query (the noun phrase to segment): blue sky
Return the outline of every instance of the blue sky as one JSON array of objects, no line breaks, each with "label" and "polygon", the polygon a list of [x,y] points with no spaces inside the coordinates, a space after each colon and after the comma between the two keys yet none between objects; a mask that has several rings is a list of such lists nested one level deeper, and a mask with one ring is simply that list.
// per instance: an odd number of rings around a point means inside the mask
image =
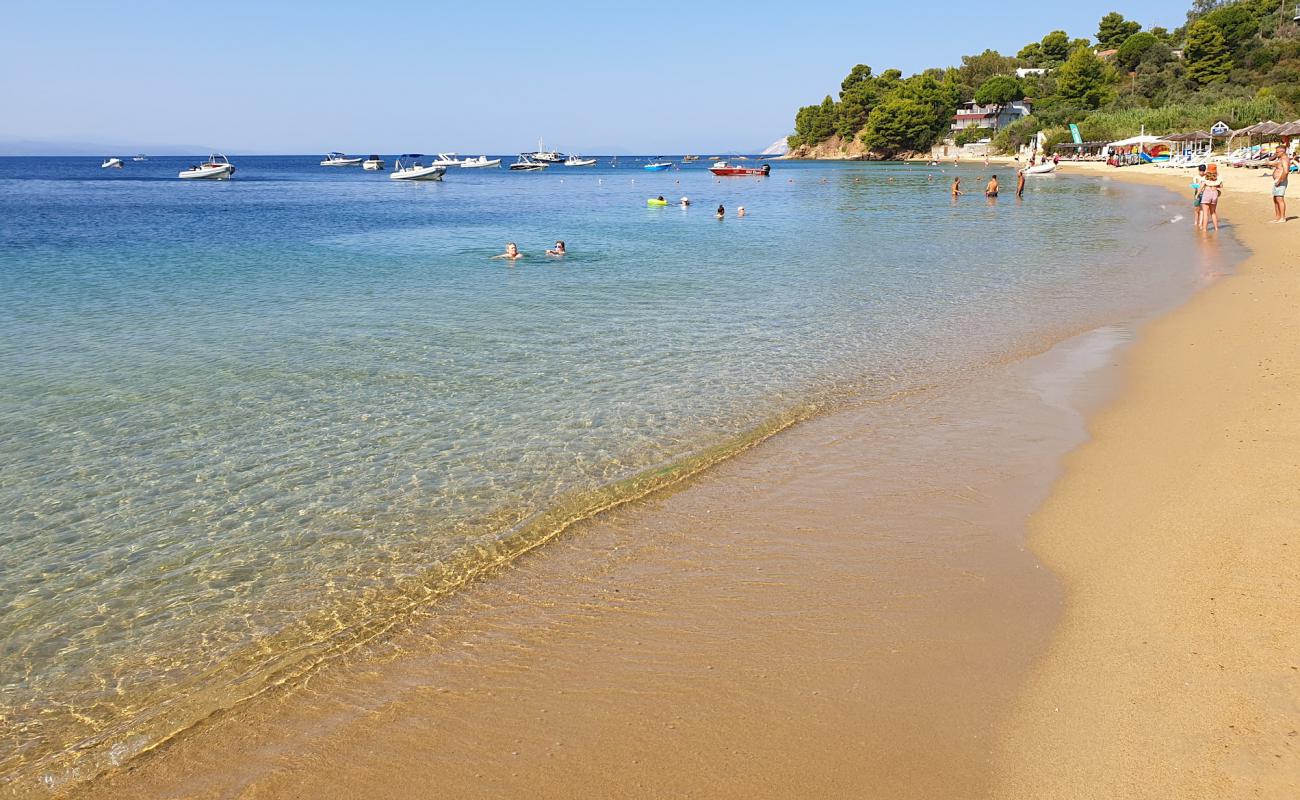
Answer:
[{"label": "blue sky", "polygon": [[406,150],[510,153],[534,149],[539,136],[551,147],[567,151],[669,153],[760,148],[790,131],[794,109],[837,90],[840,79],[855,62],[910,72],[958,62],[961,55],[991,47],[1010,54],[1054,28],[1091,37],[1102,14],[1114,9],[1145,24],[1175,27],[1183,22],[1188,0],[1069,4],[1044,10],[1042,4],[818,2],[681,3],[486,2],[444,5],[400,2],[343,3],[317,2],[104,3],[15,0],[4,4],[0,45],[0,152],[6,140],[76,141],[130,145],[196,144],[236,153],[397,152]]}]

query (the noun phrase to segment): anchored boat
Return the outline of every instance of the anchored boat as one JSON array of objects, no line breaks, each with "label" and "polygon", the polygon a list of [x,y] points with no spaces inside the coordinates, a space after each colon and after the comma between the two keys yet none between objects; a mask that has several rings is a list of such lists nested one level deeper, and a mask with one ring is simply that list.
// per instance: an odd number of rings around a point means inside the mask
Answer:
[{"label": "anchored boat", "polygon": [[550,165],[532,157],[536,154],[529,154],[525,153],[520,155],[517,161],[510,165],[509,169],[513,171],[542,171]]},{"label": "anchored boat", "polygon": [[716,176],[766,176],[770,174],[771,164],[764,164],[759,167],[752,167],[733,164],[726,161],[719,161],[708,168]]},{"label": "anchored boat", "polygon": [[673,166],[672,162],[662,160],[662,157],[657,157],[656,161],[644,165],[643,169],[647,171],[664,171],[669,169]]},{"label": "anchored boat", "polygon": [[101,169],[113,168],[122,169],[124,165],[122,159],[117,157],[108,157],[101,165]]},{"label": "anchored boat", "polygon": [[227,180],[235,171],[235,166],[222,154],[212,154],[206,162],[181,171],[177,176],[181,179]]},{"label": "anchored boat", "polygon": [[475,168],[498,167],[502,164],[502,159],[488,159],[484,154],[476,158],[468,158],[461,162],[461,168]]},{"label": "anchored boat", "polygon": [[418,160],[424,157],[420,154],[404,154],[396,158],[394,169],[388,177],[392,180],[428,181],[441,181],[446,171],[446,167],[434,165],[424,165]]},{"label": "anchored boat", "polygon": [[386,164],[380,156],[372,154],[362,163],[363,170],[370,171],[381,171],[385,168]]},{"label": "anchored boat", "polygon": [[577,155],[571,155],[562,163],[567,167],[586,167],[596,165],[598,159],[584,159]]},{"label": "anchored boat", "polygon": [[342,153],[338,152],[331,152],[320,162],[320,166],[333,167],[345,167],[362,165],[364,159],[360,157],[349,157]]}]

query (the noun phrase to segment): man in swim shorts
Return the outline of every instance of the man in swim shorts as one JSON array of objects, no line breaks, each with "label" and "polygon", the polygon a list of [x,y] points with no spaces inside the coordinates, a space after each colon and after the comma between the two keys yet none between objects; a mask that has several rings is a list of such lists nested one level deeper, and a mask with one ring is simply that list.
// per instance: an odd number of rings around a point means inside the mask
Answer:
[{"label": "man in swim shorts", "polygon": [[1272,163],[1273,169],[1273,182],[1272,193],[1275,216],[1273,222],[1281,223],[1286,221],[1286,205],[1285,194],[1288,186],[1291,162],[1287,149],[1283,146],[1278,146],[1275,152],[1275,158]]},{"label": "man in swim shorts", "polygon": [[999,187],[999,183],[996,175],[992,175],[986,187],[985,195],[989,198],[996,198],[998,195]]}]

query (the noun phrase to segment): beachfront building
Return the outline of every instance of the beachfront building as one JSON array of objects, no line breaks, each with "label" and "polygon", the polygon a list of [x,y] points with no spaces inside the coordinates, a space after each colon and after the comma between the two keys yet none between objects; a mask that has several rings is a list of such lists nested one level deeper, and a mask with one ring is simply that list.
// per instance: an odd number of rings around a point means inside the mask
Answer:
[{"label": "beachfront building", "polygon": [[1031,76],[1039,76],[1047,74],[1048,69],[1042,68],[1025,67],[1016,69],[1016,77],[1022,79]]},{"label": "beachfront building", "polygon": [[1029,100],[1022,100],[1003,105],[980,105],[972,101],[963,103],[958,106],[951,125],[951,131],[957,132],[970,128],[988,128],[995,132],[1031,114],[1031,106]]}]

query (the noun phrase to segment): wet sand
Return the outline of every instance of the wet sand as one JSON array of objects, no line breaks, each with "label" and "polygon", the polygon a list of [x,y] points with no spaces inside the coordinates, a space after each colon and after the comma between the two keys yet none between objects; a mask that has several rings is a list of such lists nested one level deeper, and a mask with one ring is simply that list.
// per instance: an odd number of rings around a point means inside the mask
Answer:
[{"label": "wet sand", "polygon": [[1083,408],[1099,402],[1109,383],[1099,378],[1129,337],[1122,329],[1101,329],[1070,340],[1042,354],[970,375],[965,384],[850,409],[804,424],[716,468],[676,492],[602,516],[468,589],[396,637],[321,670],[307,683],[243,705],[89,787],[89,797],[260,797],[379,796],[532,797],[976,796],[988,793],[995,726],[1051,632],[1059,609],[1058,583],[1024,548],[1024,519],[1042,500],[1062,456],[1083,439]]},{"label": "wet sand", "polygon": [[[1225,169],[1221,217],[1253,252],[1253,256],[1235,273],[1146,329],[1125,364],[1123,398],[1090,422],[1091,440],[1069,458],[1066,474],[1032,523],[1031,547],[1065,585],[1066,603],[1060,627],[1019,698],[999,744],[997,796],[1011,798],[1300,798],[1300,400],[1300,221],[1295,196],[1288,224],[1271,225],[1270,180],[1254,170]],[[1189,174],[1149,168],[1089,168],[1092,172],[1186,188]]]}]

